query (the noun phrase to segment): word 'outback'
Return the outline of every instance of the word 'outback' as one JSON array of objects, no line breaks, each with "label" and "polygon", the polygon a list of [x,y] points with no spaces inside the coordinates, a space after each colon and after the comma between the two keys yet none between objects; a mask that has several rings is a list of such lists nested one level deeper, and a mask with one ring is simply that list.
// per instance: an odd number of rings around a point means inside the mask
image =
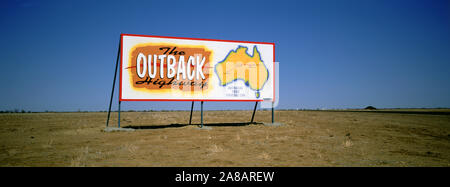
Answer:
[{"label": "word 'outback'", "polygon": [[[163,47],[159,50],[167,49],[163,55],[149,54],[148,53],[148,57],[142,53],[138,53],[136,64],[136,70],[139,78],[145,78],[147,71],[148,66],[148,74],[150,78],[156,78],[157,66],[161,67],[160,68],[160,78],[164,78],[164,70],[167,66],[167,78],[171,78],[176,75],[177,80],[179,80],[181,75],[183,79],[187,79],[191,80],[194,78],[198,80],[201,76],[201,79],[205,79],[205,75],[203,73],[203,67],[205,63],[205,57],[201,57],[200,55],[193,56],[189,56],[186,62],[185,56],[179,56],[178,59],[172,54],[175,46],[169,54],[170,55],[166,55],[170,48],[168,47]],[[191,66],[195,66],[194,70],[191,70]],[[182,50],[180,54],[185,54]],[[177,72],[175,69],[177,65]],[[167,63],[167,65],[164,64]]]},{"label": "word 'outback'", "polygon": [[[184,91],[194,92],[197,90],[201,91],[208,88],[208,80],[210,76],[210,63],[209,58],[211,52],[200,46],[184,46],[180,47],[173,45],[173,46],[153,44],[154,45],[149,45],[139,46],[134,49],[131,54],[130,68],[136,68],[134,69],[130,69],[130,74],[132,77],[133,86],[136,88],[144,88],[152,90],[171,89],[175,88]],[[199,89],[194,89],[195,86]]]}]

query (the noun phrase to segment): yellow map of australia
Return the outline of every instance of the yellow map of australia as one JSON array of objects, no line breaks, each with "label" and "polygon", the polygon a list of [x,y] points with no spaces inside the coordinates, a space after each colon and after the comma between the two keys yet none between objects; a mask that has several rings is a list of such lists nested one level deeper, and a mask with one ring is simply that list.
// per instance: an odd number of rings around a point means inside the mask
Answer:
[{"label": "yellow map of australia", "polygon": [[235,50],[230,51],[223,61],[219,62],[215,67],[216,72],[219,78],[221,86],[224,86],[234,81],[243,80],[246,86],[256,91],[256,97],[259,98],[259,90],[261,90],[268,79],[268,71],[261,59],[260,54],[256,46],[253,49],[253,54],[252,56],[247,53],[247,47],[240,46]]}]

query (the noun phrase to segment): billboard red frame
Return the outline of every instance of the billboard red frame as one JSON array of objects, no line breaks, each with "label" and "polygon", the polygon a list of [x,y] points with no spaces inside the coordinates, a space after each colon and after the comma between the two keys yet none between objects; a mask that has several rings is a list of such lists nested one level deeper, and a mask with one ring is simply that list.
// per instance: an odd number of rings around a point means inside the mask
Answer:
[{"label": "billboard red frame", "polygon": [[119,85],[119,101],[218,101],[223,102],[221,101],[238,102],[259,102],[264,101],[263,99],[245,100],[235,100],[229,99],[225,100],[217,99],[123,99],[122,96],[122,73],[123,69],[122,65],[123,47],[123,36],[134,36],[143,37],[160,38],[177,39],[181,39],[198,40],[204,41],[227,42],[238,42],[243,43],[264,44],[268,44],[273,45],[273,78],[274,82],[273,91],[273,98],[272,102],[275,102],[275,77],[276,79],[275,72],[275,43],[264,42],[242,41],[232,40],[210,39],[195,38],[181,37],[160,36],[150,35],[127,34],[122,33],[120,37],[120,60]]}]

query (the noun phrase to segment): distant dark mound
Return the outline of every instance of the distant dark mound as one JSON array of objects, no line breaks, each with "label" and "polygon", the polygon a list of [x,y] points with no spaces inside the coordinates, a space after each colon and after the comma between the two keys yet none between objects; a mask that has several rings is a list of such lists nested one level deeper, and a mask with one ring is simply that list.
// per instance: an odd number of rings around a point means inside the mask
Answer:
[{"label": "distant dark mound", "polygon": [[372,106],[368,106],[363,109],[370,110],[376,110],[376,108]]}]

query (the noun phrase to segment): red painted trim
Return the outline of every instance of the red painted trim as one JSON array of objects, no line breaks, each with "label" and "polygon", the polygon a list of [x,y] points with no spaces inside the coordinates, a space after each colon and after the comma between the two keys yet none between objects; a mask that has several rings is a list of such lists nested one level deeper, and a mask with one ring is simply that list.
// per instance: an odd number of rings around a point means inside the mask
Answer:
[{"label": "red painted trim", "polygon": [[119,85],[120,83],[119,90],[119,101],[123,101],[122,96],[122,70],[123,66],[122,68],[123,61],[122,63],[123,49],[123,34],[121,34],[120,43],[120,78],[119,78],[120,80]]},{"label": "red painted trim", "polygon": [[123,36],[128,36],[147,37],[159,38],[182,39],[197,40],[204,41],[208,41],[231,42],[244,43],[265,44],[269,44],[273,45],[273,65],[274,81],[273,86],[274,84],[273,90],[274,96],[273,101],[275,101],[275,43],[263,42],[242,41],[232,40],[207,39],[194,38],[180,37],[158,36],[152,35],[126,34],[123,33],[119,36],[121,37],[120,42],[120,68],[119,97],[119,101],[209,101],[226,102],[224,101],[231,102],[258,102],[265,101],[261,99],[259,100],[232,100],[210,99],[123,99],[122,96],[122,74],[123,66],[122,68],[123,61],[122,63],[123,49]]},{"label": "red painted trim", "polygon": [[270,44],[275,45],[275,43],[263,42],[244,41],[233,40],[229,40],[211,39],[194,38],[182,37],[176,37],[164,36],[148,35],[130,34],[120,34],[123,36],[131,36],[146,37],[161,38],[178,39],[187,39],[192,40],[209,41],[213,41],[226,42],[230,42],[247,43],[264,44]]},{"label": "red painted trim", "polygon": [[276,83],[275,78],[276,78],[275,73],[276,73],[275,70],[275,44],[273,44],[273,77],[274,75],[273,79],[274,83],[273,81],[273,101],[274,103],[276,98],[275,95],[276,97],[275,93],[276,95],[275,89],[276,85],[274,84]]},{"label": "red painted trim", "polygon": [[260,102],[264,100],[230,100],[212,99],[123,99],[120,101],[206,101],[223,102],[251,102],[249,101],[256,102]]}]

